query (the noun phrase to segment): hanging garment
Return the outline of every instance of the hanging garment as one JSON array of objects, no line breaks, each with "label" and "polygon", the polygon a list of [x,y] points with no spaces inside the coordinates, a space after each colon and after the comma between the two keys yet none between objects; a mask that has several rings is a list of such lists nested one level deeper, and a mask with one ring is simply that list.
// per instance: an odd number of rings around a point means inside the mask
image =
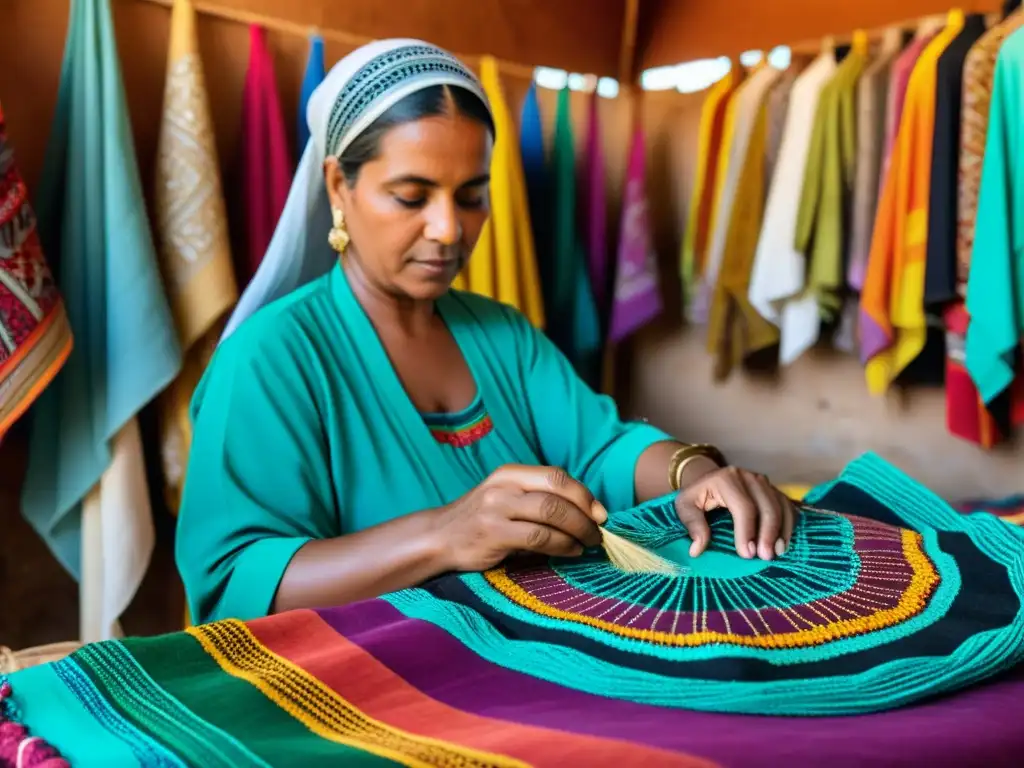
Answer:
[{"label": "hanging garment", "polygon": [[886,105],[889,100],[889,90],[893,66],[900,52],[902,29],[887,30],[878,55],[865,69],[857,85],[857,135],[855,177],[851,213],[850,238],[847,280],[849,287],[857,291],[862,289],[878,201],[886,130]]},{"label": "hanging garment", "polygon": [[712,297],[724,254],[739,180],[743,171],[743,164],[758,117],[770,92],[780,76],[779,70],[762,63],[742,84],[731,99],[727,110],[723,145],[729,152],[721,151],[716,172],[716,189],[705,266],[692,306],[693,321],[700,323],[707,323]]},{"label": "hanging garment", "polygon": [[968,16],[964,27],[939,58],[936,71],[935,129],[932,148],[926,266],[925,299],[926,305],[939,307],[957,298],[957,193],[962,114],[962,90],[965,61],[971,49],[986,32],[985,17],[979,13]]},{"label": "hanging garment", "polygon": [[41,247],[35,214],[29,201],[27,188],[15,162],[14,149],[7,139],[5,115],[0,105],[0,439],[49,385],[63,366],[72,350],[73,339],[63,301]]},{"label": "hanging garment", "polygon": [[522,311],[535,326],[544,327],[545,317],[529,215],[529,206],[514,120],[507,105],[501,86],[497,63],[492,57],[484,57],[481,62],[481,82],[487,95],[497,131],[492,157],[490,191],[491,212],[466,268],[455,285],[513,306]]},{"label": "hanging garment", "polygon": [[139,178],[108,0],[73,0],[55,118],[47,148],[38,204],[40,227],[47,253],[52,254],[76,344],[63,370],[39,399],[32,423],[27,472],[22,498],[23,512],[67,570],[81,581],[82,641],[92,641],[117,634],[117,619],[128,605],[144,575],[155,540],[137,414],[179,374],[183,358],[163,287]]},{"label": "hanging garment", "polygon": [[795,248],[797,217],[814,121],[822,91],[837,69],[833,51],[829,50],[820,55],[800,76],[794,85],[775,173],[771,181],[761,230],[751,272],[748,296],[751,304],[763,318],[776,325],[780,322],[782,307],[799,294],[804,285],[805,259]]},{"label": "hanging garment", "polygon": [[766,179],[772,179],[777,163],[794,83],[803,70],[797,62],[793,62],[780,76],[778,80],[771,90],[766,107],[766,132],[764,158],[764,172]]},{"label": "hanging garment", "polygon": [[267,250],[288,196],[292,175],[292,161],[289,154],[272,58],[266,44],[264,29],[254,24],[250,26],[250,55],[244,88],[242,111],[243,178],[242,182],[245,206],[245,236],[247,248],[244,258],[237,254],[235,267],[238,284],[245,287],[254,276]]},{"label": "hanging garment", "polygon": [[554,262],[550,255],[550,250],[553,239],[552,228],[552,207],[549,196],[550,190],[544,134],[536,83],[532,80],[523,103],[520,124],[520,149],[529,206],[529,212],[541,291],[546,315],[550,315],[553,300],[554,272]]},{"label": "hanging garment", "polygon": [[995,71],[991,107],[978,203],[975,237],[968,281],[966,307],[971,320],[966,335],[966,366],[984,402],[990,404],[1014,384],[1024,333],[1024,149],[1021,142],[1020,119],[1024,105],[1024,91],[1019,74],[1024,64],[1024,29],[1019,29],[1007,38],[998,55]]},{"label": "hanging garment", "polygon": [[603,330],[609,326],[611,312],[614,272],[608,260],[608,239],[606,169],[600,127],[599,110],[600,98],[596,91],[591,94],[588,109],[587,129],[581,174],[582,195],[580,199],[581,209],[581,228],[584,233],[588,257],[587,261],[592,290]]},{"label": "hanging garment", "polygon": [[890,76],[888,99],[886,109],[886,127],[881,176],[878,196],[881,197],[881,186],[887,176],[893,150],[901,122],[911,75],[922,53],[936,35],[938,31],[922,28],[895,61]]},{"label": "hanging garment", "polygon": [[961,127],[959,157],[957,219],[957,286],[959,295],[965,298],[975,234],[978,199],[989,121],[994,75],[997,56],[1006,39],[1024,25],[1024,12],[1018,11],[990,29],[972,48],[965,61],[962,88]]},{"label": "hanging garment", "polygon": [[781,340],[780,361],[785,365],[793,363],[818,342],[822,320],[832,322],[837,318],[841,305],[840,292],[844,284],[843,270],[849,211],[856,161],[856,126],[855,105],[857,82],[868,61],[867,42],[864,37],[848,54],[820,96],[798,208],[795,247],[805,258],[805,287],[800,297],[786,304],[782,312],[780,327]]},{"label": "hanging garment", "polygon": [[551,252],[553,276],[552,300],[549,306],[548,331],[552,339],[573,364],[579,374],[590,384],[596,387],[600,371],[601,337],[599,320],[587,270],[584,249],[578,233],[576,217],[576,158],[570,108],[570,90],[566,87],[559,92],[550,173],[553,204],[553,243]]},{"label": "hanging garment", "polygon": [[324,57],[324,40],[319,34],[312,34],[309,39],[310,47],[306,67],[300,89],[300,96],[297,120],[297,156],[301,156],[310,137],[310,133],[306,114],[308,103],[313,91],[323,80],[326,75]]},{"label": "hanging garment", "polygon": [[[1024,24],[1024,13],[1016,12],[989,30],[976,42],[967,55],[963,70],[961,114],[958,159],[956,259],[956,293],[961,299],[965,296],[975,232],[978,198],[989,118],[996,57],[1006,38]],[[947,356],[946,369],[946,397],[947,427],[952,434],[990,449],[1004,437],[997,421],[985,405],[965,365],[966,333],[970,318],[961,300],[948,307],[945,314]],[[1024,395],[1017,400],[1024,404]]]},{"label": "hanging garment", "polygon": [[609,337],[614,344],[620,342],[634,333],[660,314],[662,307],[656,256],[653,246],[646,186],[646,153],[643,129],[638,123],[634,131],[626,174],[615,277],[615,289],[611,317]]},{"label": "hanging garment", "polygon": [[766,101],[759,112],[750,140],[746,157],[741,160],[742,172],[738,185],[723,258],[710,308],[708,327],[707,348],[715,358],[713,375],[716,380],[723,380],[747,355],[778,343],[779,336],[777,328],[759,315],[748,301],[749,279],[762,219],[766,185],[766,152],[768,105]]},{"label": "hanging garment", "polygon": [[915,66],[908,86],[905,106],[878,210],[860,308],[860,339],[868,389],[873,394],[882,394],[924,349],[928,334],[924,306],[925,257],[927,242],[932,145],[934,132],[937,61],[940,56],[965,25],[962,12],[952,11],[945,29],[928,44]]},{"label": "hanging garment", "polygon": [[214,350],[228,312],[238,299],[228,236],[228,225],[221,185],[215,138],[196,32],[195,11],[190,0],[175,0],[172,15],[168,66],[158,147],[154,201],[160,264],[185,360],[182,373],[160,397],[160,424],[166,503],[174,515],[179,507],[192,432],[189,405],[192,394]]},{"label": "hanging garment", "polygon": [[697,164],[686,229],[680,259],[680,271],[684,309],[689,314],[704,269],[709,242],[716,189],[715,179],[721,154],[730,151],[725,139],[725,125],[728,106],[737,86],[740,71],[735,67],[710,89],[702,108],[698,141]]}]

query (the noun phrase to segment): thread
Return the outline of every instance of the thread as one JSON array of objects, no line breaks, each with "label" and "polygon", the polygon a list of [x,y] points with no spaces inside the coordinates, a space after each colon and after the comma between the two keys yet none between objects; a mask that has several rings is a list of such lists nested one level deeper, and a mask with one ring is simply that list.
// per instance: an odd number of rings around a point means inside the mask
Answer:
[{"label": "thread", "polygon": [[8,680],[0,678],[0,768],[70,768],[69,763],[58,755],[56,750],[41,738],[29,736],[26,728],[12,719],[15,715],[12,699],[12,689]]},{"label": "thread", "polygon": [[679,566],[636,543],[619,535],[602,528],[602,545],[611,563],[617,568],[627,573],[672,574],[680,573],[684,569]]}]

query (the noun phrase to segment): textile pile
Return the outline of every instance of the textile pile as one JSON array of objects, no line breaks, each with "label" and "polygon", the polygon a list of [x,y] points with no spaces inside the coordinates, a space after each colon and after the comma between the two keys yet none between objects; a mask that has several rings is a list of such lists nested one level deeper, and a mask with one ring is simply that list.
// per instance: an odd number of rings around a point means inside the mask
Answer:
[{"label": "textile pile", "polygon": [[715,515],[713,548],[696,560],[688,559],[686,536],[665,499],[615,514],[610,526],[681,564],[678,576],[628,576],[614,570],[597,551],[575,560],[513,561],[484,574],[450,575],[419,587],[347,607],[297,611],[244,623],[228,619],[164,637],[105,642],[84,647],[65,660],[9,675],[5,717],[74,765],[142,765],[255,766],[296,764],[498,766],[546,765],[801,766],[1012,764],[1024,746],[1024,734],[1006,713],[1024,694],[1024,530],[992,514],[959,512],[873,455],[853,461],[836,480],[811,492],[787,554],[773,562],[742,560],[733,554],[730,517]]}]

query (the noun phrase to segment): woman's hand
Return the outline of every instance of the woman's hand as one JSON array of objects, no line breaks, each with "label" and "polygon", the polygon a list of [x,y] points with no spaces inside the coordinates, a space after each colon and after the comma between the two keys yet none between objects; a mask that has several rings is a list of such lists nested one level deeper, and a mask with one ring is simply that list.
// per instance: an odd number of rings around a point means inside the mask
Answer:
[{"label": "woman's hand", "polygon": [[764,476],[730,466],[704,473],[692,482],[685,485],[676,498],[676,509],[692,540],[690,555],[695,557],[703,552],[710,542],[711,532],[705,513],[726,507],[733,516],[736,552],[745,559],[757,557],[767,561],[784,553],[789,545],[795,523],[796,511],[792,503]]},{"label": "woman's hand", "polygon": [[511,554],[527,551],[552,556],[578,556],[587,547],[598,546],[602,540],[598,526],[607,520],[607,512],[588,490],[560,468],[509,465],[498,469],[485,481],[458,500],[437,510],[436,529],[445,550],[449,570],[482,571],[495,566]]}]

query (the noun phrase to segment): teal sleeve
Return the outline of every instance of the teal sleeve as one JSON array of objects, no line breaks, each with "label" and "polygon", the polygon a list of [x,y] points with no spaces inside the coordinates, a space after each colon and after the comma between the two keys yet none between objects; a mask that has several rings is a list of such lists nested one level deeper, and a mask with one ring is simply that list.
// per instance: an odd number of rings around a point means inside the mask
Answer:
[{"label": "teal sleeve", "polygon": [[1014,377],[1014,357],[1022,331],[1022,316],[1024,297],[1024,276],[1020,261],[1024,256],[1024,244],[1021,233],[1024,228],[1024,182],[1020,143],[1019,97],[1022,91],[1020,64],[1000,56],[995,72],[992,101],[980,189],[966,305],[970,318],[966,339],[966,366],[983,400],[989,404],[1011,385]]},{"label": "teal sleeve", "polygon": [[297,364],[282,364],[284,349],[261,349],[250,334],[238,333],[222,345],[192,399],[194,431],[177,531],[176,556],[193,621],[204,622],[227,618],[246,620],[269,614],[281,578],[293,556],[307,541],[340,535],[326,441],[313,390]]},{"label": "teal sleeve", "polygon": [[533,328],[523,316],[516,312],[518,358],[521,362],[527,400],[544,460],[548,465],[562,467],[583,484],[611,511],[626,509],[635,505],[635,467],[642,453],[653,444],[675,438],[644,422],[622,422],[613,398],[596,393],[581,380],[565,357],[545,335]]}]

